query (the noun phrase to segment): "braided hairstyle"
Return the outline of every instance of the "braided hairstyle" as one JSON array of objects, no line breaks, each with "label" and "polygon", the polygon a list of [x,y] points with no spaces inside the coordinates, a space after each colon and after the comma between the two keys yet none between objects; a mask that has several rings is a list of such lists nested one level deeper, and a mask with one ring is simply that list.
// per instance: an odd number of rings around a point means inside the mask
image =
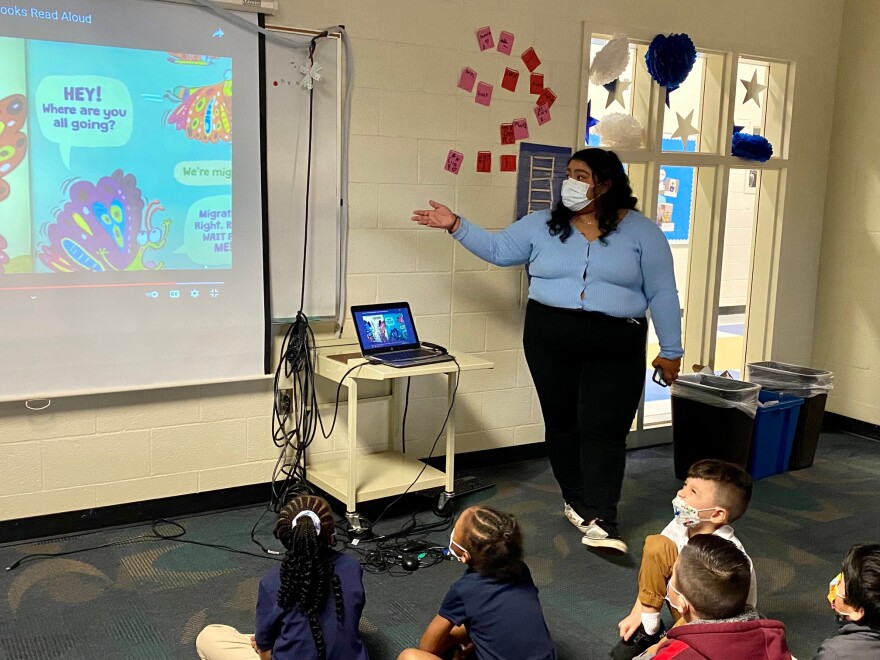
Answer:
[{"label": "braided hairstyle", "polygon": [[[607,185],[607,189],[592,202],[599,231],[600,242],[605,243],[606,236],[615,230],[619,220],[619,211],[636,209],[637,200],[634,196],[627,174],[618,156],[613,151],[597,148],[588,148],[577,152],[572,155],[568,162],[576,160],[586,163],[591,170],[594,186]],[[558,236],[563,243],[570,237],[573,231],[572,220],[575,214],[560,201],[553,210],[547,224],[551,235]]]},{"label": "braided hairstyle", "polygon": [[[320,613],[332,590],[335,597],[337,618],[340,623],[345,617],[341,582],[333,569],[329,550],[335,539],[335,523],[330,506],[323,498],[308,495],[294,498],[280,511],[274,533],[287,550],[280,569],[280,586],[277,604],[283,609],[296,609],[308,617],[319,660],[326,659],[326,646],[319,619]],[[314,520],[309,516],[302,516],[293,524],[294,517],[304,511],[314,512],[320,520],[320,535],[315,527]]]},{"label": "braided hairstyle", "polygon": [[525,577],[526,567],[523,561],[522,532],[515,517],[490,507],[478,505],[467,509],[462,513],[462,517],[467,516],[463,529],[461,545],[466,548],[471,558],[470,567],[483,576],[502,582],[513,582]]}]

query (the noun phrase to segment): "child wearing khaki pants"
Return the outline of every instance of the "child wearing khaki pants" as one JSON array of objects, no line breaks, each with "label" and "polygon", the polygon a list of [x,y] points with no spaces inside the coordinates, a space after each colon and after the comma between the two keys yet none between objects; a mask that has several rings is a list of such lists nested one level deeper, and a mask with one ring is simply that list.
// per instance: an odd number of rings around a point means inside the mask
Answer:
[{"label": "child wearing khaki pants", "polygon": [[[664,634],[660,614],[673,568],[679,553],[691,537],[700,534],[712,534],[728,540],[744,551],[730,524],[743,515],[749,504],[752,488],[752,478],[738,466],[720,460],[706,459],[691,465],[686,481],[673,500],[674,518],[660,534],[646,537],[638,581],[638,596],[632,611],[618,625],[621,640],[611,651],[612,660],[630,660],[660,641]],[[747,604],[755,608],[757,601],[756,580],[753,567]],[[678,626],[679,614],[673,610],[672,614]]]}]

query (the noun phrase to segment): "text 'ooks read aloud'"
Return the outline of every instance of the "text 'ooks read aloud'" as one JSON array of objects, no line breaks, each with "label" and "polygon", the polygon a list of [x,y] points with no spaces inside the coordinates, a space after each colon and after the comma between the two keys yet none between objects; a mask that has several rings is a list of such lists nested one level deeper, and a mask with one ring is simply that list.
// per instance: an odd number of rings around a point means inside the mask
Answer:
[{"label": "text 'ooks read aloud'", "polygon": [[93,23],[92,14],[82,14],[70,11],[46,10],[34,7],[25,7],[15,5],[11,6],[0,6],[0,16],[14,17],[17,18],[46,20],[89,24]]}]

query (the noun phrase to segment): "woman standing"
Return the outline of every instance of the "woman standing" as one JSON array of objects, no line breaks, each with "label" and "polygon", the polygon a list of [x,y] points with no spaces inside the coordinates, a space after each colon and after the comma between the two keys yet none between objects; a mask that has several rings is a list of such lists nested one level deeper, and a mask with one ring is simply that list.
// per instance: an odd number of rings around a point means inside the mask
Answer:
[{"label": "woman standing", "polygon": [[678,378],[682,353],[680,311],[671,251],[659,226],[635,210],[636,202],[623,166],[614,152],[587,148],[574,154],[569,162],[560,202],[554,210],[531,213],[502,231],[493,234],[454,214],[447,206],[431,201],[432,210],[415,210],[412,219],[422,225],[445,229],[469,251],[490,263],[501,266],[528,264],[530,280],[524,330],[524,352],[542,407],[549,460],[565,501],[564,514],[582,533],[584,545],[625,553],[628,549],[618,533],[617,510],[625,468],[626,439],[642,393],[645,374],[647,326],[646,313],[649,309],[662,350],[652,364],[661,369],[667,384]]}]

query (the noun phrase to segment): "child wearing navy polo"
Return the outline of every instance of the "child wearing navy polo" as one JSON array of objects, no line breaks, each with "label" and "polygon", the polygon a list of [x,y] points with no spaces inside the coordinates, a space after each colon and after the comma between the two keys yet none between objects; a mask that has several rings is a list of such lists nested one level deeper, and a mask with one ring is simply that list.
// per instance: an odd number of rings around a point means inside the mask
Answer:
[{"label": "child wearing navy polo", "polygon": [[528,568],[522,559],[522,534],[515,517],[484,506],[476,506],[466,509],[458,518],[450,537],[449,553],[467,566],[465,573],[447,592],[439,611],[421,638],[418,649],[406,649],[398,656],[398,660],[436,660],[457,649],[473,652],[478,660],[556,660],[556,651],[542,613],[537,591]]},{"label": "child wearing navy polo", "polygon": [[202,660],[255,660],[255,653],[264,660],[368,660],[359,633],[359,623],[365,602],[361,565],[356,558],[335,551],[335,522],[329,505],[324,499],[314,496],[298,496],[280,511],[274,533],[287,550],[283,562],[268,572],[261,580],[257,598],[255,635],[248,636],[229,626],[209,624],[196,639],[197,652]]}]

